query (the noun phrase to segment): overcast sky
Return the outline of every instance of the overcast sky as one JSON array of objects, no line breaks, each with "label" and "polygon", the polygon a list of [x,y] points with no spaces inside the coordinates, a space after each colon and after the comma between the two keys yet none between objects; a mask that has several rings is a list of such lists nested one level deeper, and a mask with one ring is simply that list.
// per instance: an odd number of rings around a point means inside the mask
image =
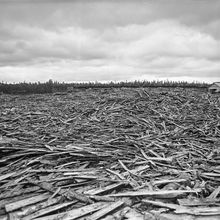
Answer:
[{"label": "overcast sky", "polygon": [[0,0],[0,81],[16,82],[21,81],[45,81],[49,79],[68,82],[79,81],[95,81],[148,80],[161,79],[197,81],[205,81],[209,82],[220,81],[220,0],[87,0]]}]

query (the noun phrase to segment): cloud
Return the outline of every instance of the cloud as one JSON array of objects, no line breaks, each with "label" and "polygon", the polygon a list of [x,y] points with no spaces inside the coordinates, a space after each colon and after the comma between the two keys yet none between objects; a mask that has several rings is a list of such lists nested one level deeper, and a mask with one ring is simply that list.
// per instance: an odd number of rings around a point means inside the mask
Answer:
[{"label": "cloud", "polygon": [[4,56],[6,61],[19,59],[19,56],[26,57],[28,61],[35,59],[57,58],[78,60],[101,59],[135,59],[148,60],[158,56],[185,57],[192,57],[212,59],[218,59],[220,56],[220,41],[218,41],[208,34],[190,28],[177,22],[169,21],[162,21],[158,22],[153,22],[147,25],[131,25],[113,28],[102,31],[93,29],[86,29],[78,27],[61,28],[60,30],[56,31],[41,29],[35,27],[25,26],[18,27],[10,31],[7,28],[6,32],[10,32],[8,41],[0,38],[1,55]]},{"label": "cloud", "polygon": [[132,24],[146,24],[161,20],[177,20],[186,25],[196,27],[206,26],[218,20],[219,20],[220,2],[219,0],[212,0],[211,2],[207,0],[186,0],[182,1],[170,0],[158,0],[154,1],[138,0],[134,1],[130,0],[67,0],[4,0],[6,1],[0,0],[0,23],[13,24],[21,23],[36,26],[45,27],[49,29],[53,29],[61,26],[65,27],[74,26],[80,26],[86,28],[107,28],[115,26],[126,26]]},{"label": "cloud", "polygon": [[154,1],[125,1],[91,1],[66,1],[58,5],[57,1],[38,2],[29,0],[22,3],[1,4],[0,11],[0,79],[8,81],[39,81],[43,81],[51,78],[62,81],[88,81],[101,80],[106,81],[117,80],[142,79],[173,78],[204,79],[217,79],[220,69],[220,32],[217,28],[220,22],[218,12],[220,5],[218,1],[213,0],[214,4],[207,4],[207,1],[182,1],[177,5],[174,0],[168,0],[165,5],[162,0]]},{"label": "cloud", "polygon": [[122,41],[125,42],[128,35],[131,39],[131,43],[127,44],[127,46],[122,48],[122,54],[129,54],[132,56],[144,57],[155,56],[161,56],[194,57],[212,59],[218,59],[220,54],[220,41],[215,40],[212,36],[181,24],[177,22],[169,21],[161,21],[159,22],[153,22],[147,25],[132,25],[125,27],[119,28],[117,32],[116,36],[122,37]]},{"label": "cloud", "polygon": [[16,64],[23,64],[23,62],[27,63],[32,61],[49,59],[58,59],[56,58],[65,59],[81,60],[86,59],[101,59],[108,55],[103,49],[102,41],[100,41],[98,36],[95,31],[87,30],[81,28],[75,27],[67,28],[63,28],[58,31],[53,31],[42,29],[36,27],[24,26],[19,26],[12,30],[8,29],[2,31],[2,33],[9,36],[7,40],[0,37],[0,57],[1,65]]}]

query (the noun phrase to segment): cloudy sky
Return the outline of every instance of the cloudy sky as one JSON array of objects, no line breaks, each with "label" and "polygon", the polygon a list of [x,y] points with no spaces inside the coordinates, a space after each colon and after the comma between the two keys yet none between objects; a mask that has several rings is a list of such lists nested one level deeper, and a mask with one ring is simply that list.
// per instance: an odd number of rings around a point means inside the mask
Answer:
[{"label": "cloudy sky", "polygon": [[160,79],[199,81],[220,81],[220,0],[116,0],[0,0],[0,81],[16,82],[21,81],[45,81],[49,79],[68,82],[79,81],[96,81],[149,80]]}]

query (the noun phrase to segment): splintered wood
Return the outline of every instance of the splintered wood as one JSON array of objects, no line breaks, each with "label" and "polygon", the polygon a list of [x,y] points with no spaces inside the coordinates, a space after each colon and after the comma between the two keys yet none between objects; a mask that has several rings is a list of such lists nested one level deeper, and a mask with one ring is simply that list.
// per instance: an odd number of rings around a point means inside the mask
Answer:
[{"label": "splintered wood", "polygon": [[25,220],[34,219],[38,220],[73,219],[90,220],[99,219],[114,220],[118,219],[189,220],[215,220],[220,219],[220,97],[212,96],[201,90],[185,89],[127,89],[97,89],[77,90],[65,95],[53,94],[42,95],[14,96],[4,95],[0,96],[0,219],[21,219]]}]

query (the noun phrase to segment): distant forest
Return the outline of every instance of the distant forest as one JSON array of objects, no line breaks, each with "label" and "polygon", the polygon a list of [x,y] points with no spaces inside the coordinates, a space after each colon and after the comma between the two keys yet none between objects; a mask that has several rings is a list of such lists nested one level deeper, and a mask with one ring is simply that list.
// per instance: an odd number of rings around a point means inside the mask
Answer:
[{"label": "distant forest", "polygon": [[177,81],[144,81],[122,82],[113,82],[105,83],[95,82],[71,83],[59,82],[51,80],[48,81],[43,83],[40,82],[30,83],[23,82],[19,83],[11,83],[1,82],[0,85],[0,94],[32,94],[36,93],[40,94],[47,93],[62,92],[66,92],[71,91],[75,89],[100,88],[117,88],[128,87],[132,88],[147,87],[169,87],[173,88],[177,87],[186,88],[207,88],[209,84],[205,83],[194,82],[188,83],[190,82],[181,81],[175,82]]}]

